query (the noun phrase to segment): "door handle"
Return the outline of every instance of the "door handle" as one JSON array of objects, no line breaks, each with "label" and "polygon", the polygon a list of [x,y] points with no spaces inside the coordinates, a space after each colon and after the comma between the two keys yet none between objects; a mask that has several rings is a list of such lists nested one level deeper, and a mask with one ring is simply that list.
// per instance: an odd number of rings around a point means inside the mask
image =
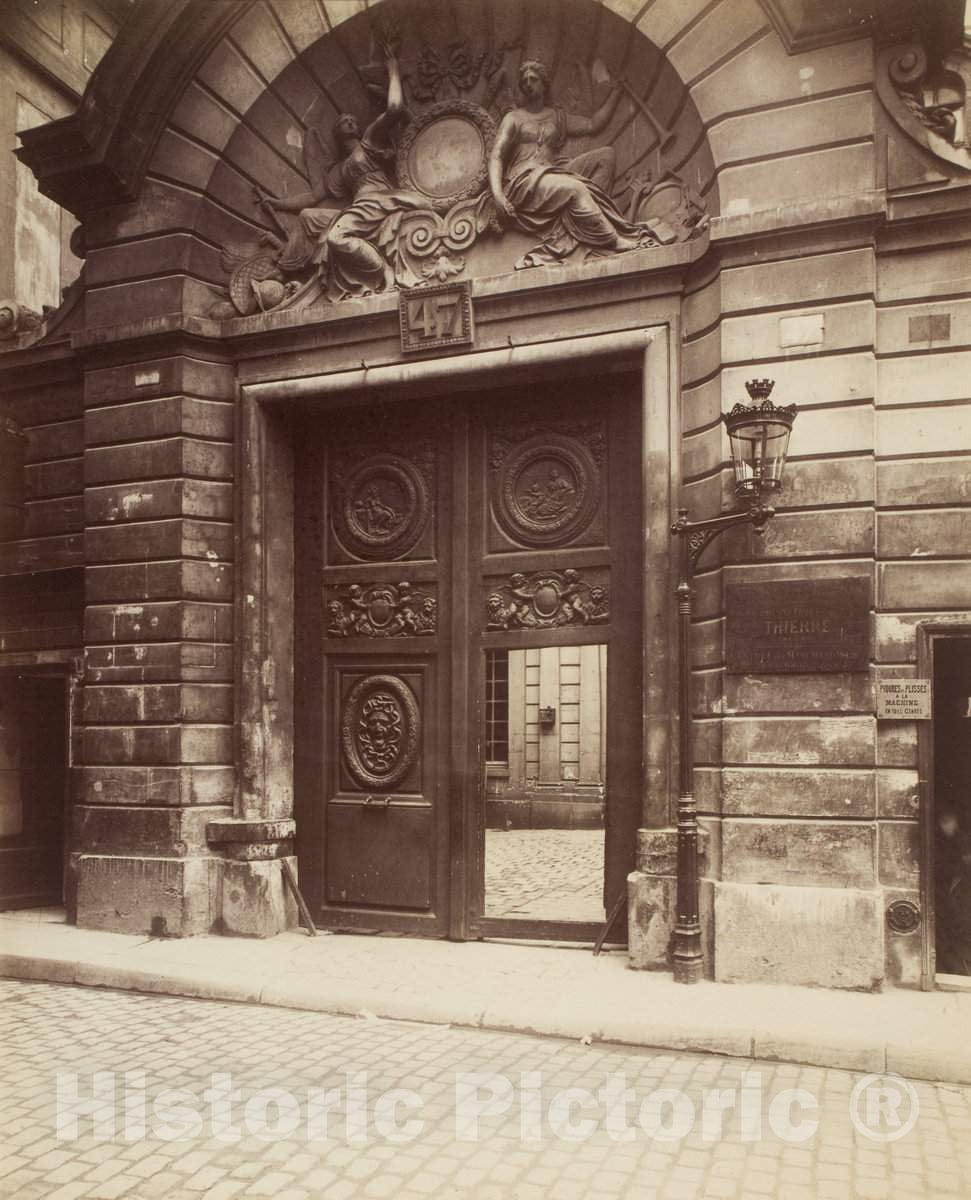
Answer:
[{"label": "door handle", "polygon": [[377,797],[373,795],[366,795],[363,802],[365,808],[389,809],[391,796],[387,795],[383,797]]}]

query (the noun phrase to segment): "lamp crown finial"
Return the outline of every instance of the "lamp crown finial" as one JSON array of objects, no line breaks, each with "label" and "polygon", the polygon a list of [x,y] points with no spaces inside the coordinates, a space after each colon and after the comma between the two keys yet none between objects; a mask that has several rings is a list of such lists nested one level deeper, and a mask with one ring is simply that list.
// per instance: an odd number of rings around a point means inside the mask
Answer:
[{"label": "lamp crown finial", "polygon": [[764,401],[768,399],[774,387],[775,381],[767,378],[762,379],[754,379],[746,382],[745,386],[751,400],[756,403]]}]

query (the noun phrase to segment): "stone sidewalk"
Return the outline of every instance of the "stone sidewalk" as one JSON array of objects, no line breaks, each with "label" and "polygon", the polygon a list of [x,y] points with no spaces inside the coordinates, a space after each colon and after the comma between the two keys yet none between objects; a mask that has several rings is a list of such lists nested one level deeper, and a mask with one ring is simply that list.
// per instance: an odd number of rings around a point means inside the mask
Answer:
[{"label": "stone sidewalk", "polygon": [[873,994],[799,988],[786,985],[675,984],[668,974],[630,971],[625,951],[613,950],[595,958],[588,949],[503,943],[460,943],[392,937],[322,934],[313,939],[300,929],[265,941],[211,937],[165,940],[83,930],[33,914],[0,913],[0,976],[252,1003],[288,1008],[547,1034],[569,1038],[878,1072],[944,1082],[971,1083],[971,992],[892,992]]}]

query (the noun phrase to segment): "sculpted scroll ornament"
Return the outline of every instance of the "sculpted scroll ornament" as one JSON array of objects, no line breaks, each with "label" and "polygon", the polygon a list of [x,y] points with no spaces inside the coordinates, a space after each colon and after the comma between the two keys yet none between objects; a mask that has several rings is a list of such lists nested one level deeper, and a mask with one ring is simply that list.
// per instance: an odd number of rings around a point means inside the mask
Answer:
[{"label": "sculpted scroll ornament", "polygon": [[535,572],[528,576],[517,572],[490,593],[487,602],[486,630],[545,629],[572,625],[601,624],[609,620],[609,590],[605,583],[588,583],[577,570],[567,569],[563,571]]},{"label": "sculpted scroll ornament", "polygon": [[345,700],[340,718],[340,736],[345,765],[353,778],[363,789],[392,788],[402,781],[415,762],[420,743],[421,721],[417,703],[411,690],[403,680],[393,675],[371,675],[357,682]]},{"label": "sculpted scroll ornament", "polygon": [[900,128],[937,158],[966,171],[971,171],[971,44],[966,33],[964,42],[940,53],[930,53],[920,42],[892,45],[880,51],[877,67],[877,91],[886,110]]},{"label": "sculpted scroll ornament", "polygon": [[[389,26],[375,32],[384,60],[379,72],[387,81],[383,111],[363,129],[353,113],[340,114],[333,129],[333,149],[314,127],[302,135],[307,191],[281,197],[256,189],[256,202],[277,228],[256,242],[223,245],[222,263],[229,276],[228,297],[212,307],[214,318],[246,315],[440,282],[466,271],[464,253],[483,237],[501,237],[507,227],[526,234],[537,242],[515,265],[521,268],[562,261],[576,250],[596,257],[698,237],[707,222],[702,201],[675,176],[664,173],[658,149],[656,178],[617,179],[614,147],[604,145],[567,159],[561,154],[567,140],[595,136],[605,128],[625,95],[635,110],[646,108],[625,80],[612,82],[608,98],[588,117],[555,106],[549,95],[549,70],[537,60],[524,60],[518,70],[519,104],[495,122],[508,91],[505,61],[515,47],[473,49],[463,40],[442,49],[424,45],[409,71],[399,65],[400,34]],[[599,85],[611,79],[602,64],[594,64]]]}]

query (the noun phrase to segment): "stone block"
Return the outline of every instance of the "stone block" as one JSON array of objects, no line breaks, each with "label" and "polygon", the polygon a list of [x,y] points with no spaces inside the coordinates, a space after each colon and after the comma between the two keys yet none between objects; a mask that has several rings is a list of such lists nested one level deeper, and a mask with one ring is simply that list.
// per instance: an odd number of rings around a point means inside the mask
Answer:
[{"label": "stone block", "polygon": [[85,489],[84,502],[85,515],[88,523],[94,525],[182,516],[233,520],[233,492],[231,483],[189,479],[166,479],[144,484],[120,484]]},{"label": "stone block", "polygon": [[682,439],[682,469],[684,478],[689,480],[710,472],[719,467],[727,456],[723,454],[722,433],[720,427],[714,427]]},{"label": "stone block", "polygon": [[930,611],[960,607],[971,603],[971,561],[954,561],[948,562],[933,561],[929,562],[895,562],[880,564],[878,568],[878,600],[880,608]]},{"label": "stone block", "polygon": [[235,388],[234,370],[231,365],[184,356],[171,356],[90,371],[85,374],[85,404],[94,407],[169,395],[232,400]]},{"label": "stone block", "polygon": [[965,503],[971,500],[971,471],[968,456],[937,459],[922,458],[914,461],[899,461],[877,462],[876,467],[877,502],[879,506],[941,506],[956,503]]},{"label": "stone block", "polygon": [[85,646],[84,657],[86,682],[98,684],[121,683],[157,683],[187,681],[210,682],[227,682],[233,679],[233,647],[225,643],[180,642],[145,643]]},{"label": "stone block", "polygon": [[682,429],[684,433],[697,432],[719,421],[722,407],[721,385],[720,378],[716,377],[707,380],[693,387],[683,387],[682,392]]},{"label": "stone block", "polygon": [[873,772],[867,769],[857,770],[755,767],[742,768],[734,767],[722,770],[722,810],[725,815],[758,816],[873,818],[875,814],[874,781]]},{"label": "stone block", "polygon": [[102,606],[89,605],[85,612],[85,640],[90,643],[128,643],[136,641],[165,641],[194,640],[210,642],[226,642],[232,639],[232,608],[226,604],[205,604],[193,601],[167,601]]},{"label": "stone block", "polygon": [[968,399],[967,380],[971,374],[971,351],[960,351],[893,357],[879,360],[877,367],[877,404],[891,406],[908,405],[912,406],[943,401]]},{"label": "stone block", "polygon": [[628,930],[629,962],[633,969],[671,970],[671,942],[677,914],[677,880],[672,876],[649,876],[636,870],[628,876],[628,899],[629,903]]},{"label": "stone block", "polygon": [[130,602],[175,599],[232,600],[233,573],[231,565],[220,561],[175,560],[129,564],[87,566],[85,572],[86,595],[89,603]]},{"label": "stone block", "polygon": [[233,734],[231,725],[213,725],[179,724],[164,726],[139,725],[111,726],[87,726],[82,733],[83,756],[86,764],[129,765],[226,764],[233,760]]},{"label": "stone block", "polygon": [[912,721],[883,720],[878,723],[876,746],[876,762],[879,767],[912,768],[917,765],[917,723]]},{"label": "stone block", "polygon": [[218,865],[213,858],[119,857],[81,854],[76,859],[77,881],[77,923],[79,928],[143,934],[159,937],[183,937],[211,932],[214,923],[213,898],[213,874]]},{"label": "stone block", "polygon": [[847,90],[855,83],[870,84],[872,76],[872,56],[860,40],[808,51],[792,56],[788,55],[780,39],[770,35],[749,46],[695,86],[692,95],[705,122],[710,124],[718,116],[788,100],[808,99],[815,95]]},{"label": "stone block", "polygon": [[[782,261],[741,266],[722,271],[721,288],[724,314],[793,304],[803,305],[838,299],[842,297],[872,294],[876,282],[873,251],[867,248],[804,256]],[[754,119],[765,133],[765,117],[759,113]],[[779,122],[784,128],[789,122]]]},{"label": "stone block", "polygon": [[684,343],[682,353],[682,379],[685,387],[690,387],[700,381],[708,379],[717,372],[721,364],[721,336],[719,328],[715,327]]},{"label": "stone block", "polygon": [[84,459],[79,457],[75,459],[61,460],[56,462],[28,465],[24,467],[25,496],[29,500],[72,493],[80,495],[84,489]]},{"label": "stone block", "polygon": [[227,805],[232,803],[235,790],[235,769],[227,765],[164,765],[154,766],[121,764],[78,767],[74,769],[77,803],[92,805],[153,806]]},{"label": "stone block", "polygon": [[686,31],[671,48],[669,59],[689,89],[695,79],[715,64],[729,56],[739,46],[767,27],[765,13],[754,0],[734,0],[730,21],[726,20],[723,13],[709,12],[694,24],[689,24],[693,15],[688,5],[682,17]]},{"label": "stone block", "polygon": [[856,673],[769,675],[742,675],[726,672],[723,711],[730,713],[765,712],[803,714],[819,712],[873,713],[873,690],[869,673]]},{"label": "stone block", "polygon": [[807,314],[802,309],[783,313],[773,312],[731,318],[722,321],[722,356],[725,363],[747,362],[783,352],[788,356],[803,356],[808,348],[829,352],[872,347],[874,339],[874,309],[871,299],[832,306],[820,306],[816,312]]},{"label": "stone block", "polygon": [[[822,451],[841,452],[855,449],[872,450],[871,440],[858,448],[854,441],[844,445],[831,439],[825,443],[819,440],[818,421],[830,422],[838,418],[837,404],[856,404],[873,398],[875,385],[875,360],[871,351],[838,355],[817,355],[774,362],[764,370],[776,380],[772,398],[778,403],[785,403],[790,399],[797,399],[800,409],[797,426],[798,452],[802,457]],[[745,395],[744,381],[751,378],[756,369],[752,364],[737,367],[727,367],[723,372],[723,388],[725,396]],[[826,409],[810,411],[815,405],[826,405]],[[771,271],[775,264],[768,264],[766,270]],[[806,426],[811,426],[811,433],[806,433]],[[795,442],[791,451],[797,452]]]},{"label": "stone block", "polygon": [[881,821],[878,827],[878,855],[880,883],[887,887],[916,889],[919,883],[920,869],[920,829],[917,821]]},{"label": "stone block", "polygon": [[920,799],[919,776],[916,770],[894,769],[881,769],[876,772],[876,784],[878,816],[882,819],[893,818],[917,818],[920,808]]},{"label": "stone block", "polygon": [[814,148],[826,143],[866,137],[872,134],[874,125],[874,107],[869,91],[820,99],[788,107],[784,120],[767,121],[764,111],[729,118],[710,130],[709,135],[713,155],[719,164],[728,165],[737,160],[746,160]]},{"label": "stone block", "polygon": [[872,717],[856,716],[843,716],[838,718],[816,717],[729,718],[724,721],[725,762],[732,765],[794,766],[798,765],[869,766],[873,764],[876,723]]},{"label": "stone block", "polygon": [[101,408],[87,408],[84,425],[87,446],[106,445],[131,441],[144,441],[180,435],[228,441],[232,439],[234,423],[233,405],[227,401],[178,396],[167,397],[117,404]]},{"label": "stone block", "polygon": [[230,806],[211,806],[180,809],[171,807],[155,808],[144,806],[125,807],[116,805],[100,807],[77,805],[73,808],[74,844],[77,851],[84,854],[105,855],[135,855],[153,857],[174,857],[208,855],[207,830],[209,823],[232,814]]},{"label": "stone block", "polygon": [[896,512],[879,514],[877,528],[877,553],[880,558],[920,558],[930,556],[950,556],[962,548],[971,549],[971,511],[963,510],[944,511],[936,510],[932,512]]},{"label": "stone block", "polygon": [[722,982],[779,982],[803,985],[868,990],[878,988],[884,977],[883,913],[880,893],[853,889],[782,886],[760,886],[723,882],[715,884],[715,980]]},{"label": "stone block", "polygon": [[181,437],[171,437],[166,439],[115,446],[96,447],[87,450],[84,459],[84,482],[90,486],[134,479],[150,481],[168,477],[192,476],[205,479],[228,480],[233,476],[233,454],[231,445]]},{"label": "stone block", "polygon": [[74,419],[41,426],[27,427],[25,431],[24,460],[29,463],[65,458],[81,454],[83,450],[84,440],[84,428],[82,419]]},{"label": "stone block", "polygon": [[[896,933],[884,922],[886,945],[885,966],[887,983],[897,987],[920,988],[923,964],[922,947],[922,935],[924,924],[923,917],[916,930],[906,933]],[[897,889],[886,889],[883,894],[884,912],[896,900],[906,900],[921,908],[921,899],[917,890]]]},{"label": "stone block", "polygon": [[814,822],[799,820],[775,821],[724,818],[722,832],[722,874],[724,879],[740,883],[798,885],[836,888],[871,887],[875,885],[874,867],[877,827],[873,824],[846,824],[835,821]]},{"label": "stone block", "polygon": [[228,522],[201,521],[194,518],[178,518],[168,520],[90,527],[85,532],[85,547],[88,560],[97,563],[127,561],[132,562],[179,558],[204,558],[210,561],[231,559],[233,554],[232,527]]},{"label": "stone block", "polygon": [[[267,861],[243,861],[227,860],[222,862],[219,892],[219,930],[223,935],[255,937],[270,937],[298,925],[298,912],[296,902],[285,884],[279,858]],[[291,868],[296,872],[297,858],[288,858]]]},{"label": "stone block", "polygon": [[84,688],[82,701],[84,722],[88,725],[138,723],[161,724],[185,721],[227,723],[231,721],[233,709],[233,688],[227,684],[174,684],[139,684],[103,686],[89,685]]},{"label": "stone block", "polygon": [[934,407],[881,410],[876,425],[876,453],[878,457],[932,455],[971,445],[971,404],[953,404],[940,407]]},{"label": "stone block", "polygon": [[864,192],[873,187],[875,165],[872,143],[865,142],[860,144],[835,147],[794,155],[786,159],[782,170],[777,160],[723,168],[719,174],[719,194],[723,213],[745,212],[797,203],[810,195],[830,196]]}]

